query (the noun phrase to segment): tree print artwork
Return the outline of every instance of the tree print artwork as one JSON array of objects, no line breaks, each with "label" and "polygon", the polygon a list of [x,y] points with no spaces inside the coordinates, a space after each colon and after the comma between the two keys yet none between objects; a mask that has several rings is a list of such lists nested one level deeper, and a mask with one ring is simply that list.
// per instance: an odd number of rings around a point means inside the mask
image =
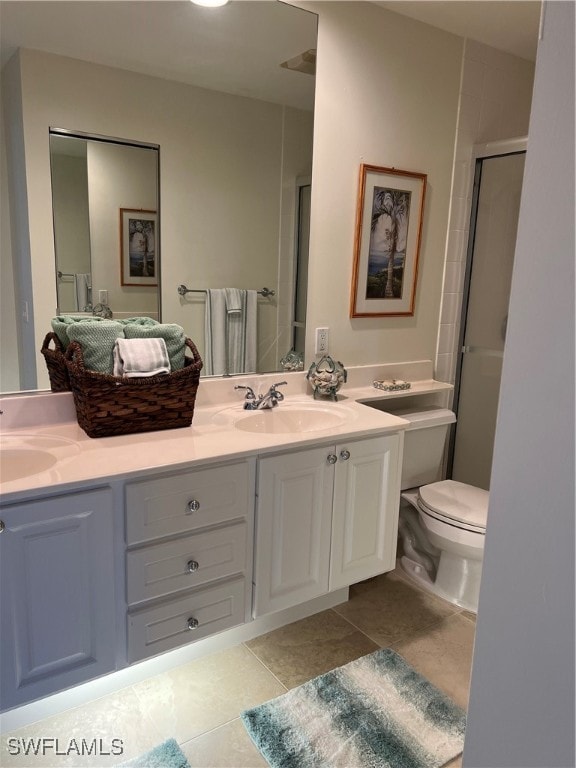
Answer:
[{"label": "tree print artwork", "polygon": [[368,260],[368,275],[366,287],[366,298],[402,298],[407,237],[411,197],[411,191],[380,187],[374,187],[371,227]]}]

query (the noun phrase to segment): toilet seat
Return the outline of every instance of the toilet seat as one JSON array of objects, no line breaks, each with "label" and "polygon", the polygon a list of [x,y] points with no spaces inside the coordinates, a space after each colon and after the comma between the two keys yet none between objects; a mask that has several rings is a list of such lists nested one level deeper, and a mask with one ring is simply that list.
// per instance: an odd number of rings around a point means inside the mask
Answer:
[{"label": "toilet seat", "polygon": [[485,535],[489,495],[487,491],[454,480],[445,480],[424,486],[419,489],[417,502],[419,508],[422,513],[452,527]]}]

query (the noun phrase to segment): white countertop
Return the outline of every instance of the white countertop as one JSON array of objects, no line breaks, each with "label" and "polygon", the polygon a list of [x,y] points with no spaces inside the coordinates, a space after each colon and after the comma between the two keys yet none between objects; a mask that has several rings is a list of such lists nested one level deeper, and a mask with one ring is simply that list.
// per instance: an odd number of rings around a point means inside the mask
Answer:
[{"label": "white countertop", "polygon": [[271,413],[309,408],[320,409],[329,415],[338,414],[339,423],[315,431],[270,433],[245,431],[234,426],[234,421],[255,413],[266,415],[265,411],[244,411],[240,393],[233,391],[233,401],[214,403],[205,397],[196,406],[191,427],[102,438],[89,438],[78,425],[69,406],[68,393],[60,397],[67,409],[57,422],[40,424],[20,423],[16,428],[4,429],[2,435],[5,447],[11,442],[31,436],[30,446],[40,437],[58,438],[66,445],[65,455],[49,469],[8,481],[0,481],[0,490],[3,504],[88,485],[96,485],[109,481],[160,473],[217,461],[231,461],[238,458],[321,444],[357,439],[403,430],[407,424],[405,420],[384,411],[371,408],[358,402],[438,392],[452,387],[432,380],[413,382],[411,389],[405,392],[388,393],[369,386],[343,387],[336,403],[326,398],[315,400],[311,395],[300,392],[289,394]]}]

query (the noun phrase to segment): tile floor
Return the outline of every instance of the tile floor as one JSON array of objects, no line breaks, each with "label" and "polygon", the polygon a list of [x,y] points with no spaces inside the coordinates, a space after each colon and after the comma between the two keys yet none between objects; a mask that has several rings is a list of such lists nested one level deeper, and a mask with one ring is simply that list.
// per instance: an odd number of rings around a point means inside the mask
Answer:
[{"label": "tile floor", "polygon": [[[178,741],[192,768],[257,768],[267,765],[246,734],[239,718],[240,711],[264,702],[320,674],[382,647],[391,647],[460,705],[466,708],[476,617],[417,588],[397,570],[352,587],[349,602],[276,630],[245,643],[188,664],[72,710],[3,736],[0,748],[0,766],[26,768],[45,766],[109,766],[141,754],[171,736]],[[111,739],[123,739],[122,757],[67,757],[10,755],[8,738],[42,737],[60,738],[61,742],[101,739],[105,749],[112,751]],[[450,768],[461,768],[461,757],[448,764]]]}]

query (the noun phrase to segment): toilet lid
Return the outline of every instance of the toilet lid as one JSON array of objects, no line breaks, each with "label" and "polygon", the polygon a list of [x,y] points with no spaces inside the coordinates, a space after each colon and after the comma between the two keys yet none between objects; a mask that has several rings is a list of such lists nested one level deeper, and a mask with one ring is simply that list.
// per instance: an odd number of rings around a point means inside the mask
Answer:
[{"label": "toilet lid", "polygon": [[487,491],[454,480],[446,480],[422,486],[419,490],[419,501],[424,511],[430,511],[435,517],[447,519],[470,529],[480,529],[484,531],[486,527],[489,495]]}]

